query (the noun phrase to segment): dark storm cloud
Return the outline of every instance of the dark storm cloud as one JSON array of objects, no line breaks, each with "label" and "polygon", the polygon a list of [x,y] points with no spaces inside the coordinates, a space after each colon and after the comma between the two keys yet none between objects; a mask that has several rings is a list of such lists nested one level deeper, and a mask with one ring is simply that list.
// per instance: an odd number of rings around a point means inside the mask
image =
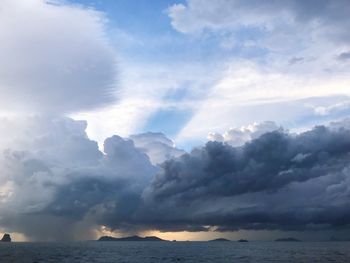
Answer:
[{"label": "dark storm cloud", "polygon": [[308,132],[295,136],[282,132],[277,131],[265,134],[241,147],[234,147],[218,142],[208,142],[203,148],[194,150],[191,154],[186,154],[177,159],[168,160],[163,165],[163,172],[157,176],[151,187],[152,196],[157,199],[167,198],[171,196],[192,197],[231,196],[252,192],[265,191],[274,191],[292,182],[305,181],[315,177],[322,176],[333,171],[337,171],[345,166],[349,160],[350,142],[350,133],[347,129],[334,132],[323,126],[319,126]]},{"label": "dark storm cloud", "polygon": [[[100,226],[119,231],[133,233],[145,230],[176,231],[233,231],[242,229],[269,230],[315,230],[348,228],[350,223],[350,207],[348,203],[350,196],[350,136],[349,121],[334,123],[327,127],[321,126],[300,134],[291,134],[281,129],[265,133],[240,147],[234,147],[224,143],[213,141],[179,157],[167,160],[159,167],[152,164],[142,148],[137,148],[132,140],[114,136],[106,139],[103,154],[98,148],[96,143],[88,139],[85,133],[86,123],[65,118],[54,119],[36,118],[26,123],[30,130],[19,129],[20,134],[13,134],[19,141],[14,140],[11,146],[0,155],[0,210],[0,226],[10,231],[23,233],[32,240],[86,239],[94,237],[94,231]],[[141,136],[143,144],[152,152],[158,153],[159,148],[156,142],[154,150],[152,141],[158,142],[164,136]]]},{"label": "dark storm cloud", "polygon": [[[294,230],[317,229],[329,227],[344,227],[350,223],[350,206],[343,201],[349,197],[349,172],[348,168],[350,157],[350,131],[345,129],[334,130],[323,126],[319,126],[310,131],[295,136],[282,131],[267,133],[241,147],[234,147],[218,142],[209,142],[202,148],[197,149],[176,159],[165,161],[162,172],[156,176],[151,185],[144,193],[144,199],[149,207],[158,207],[152,212],[168,220],[157,221],[160,226],[163,222],[165,228],[172,224],[189,225],[216,226],[218,231],[246,229],[273,229]],[[158,216],[154,216],[148,220],[155,220]],[[338,188],[338,192],[331,191]]]}]

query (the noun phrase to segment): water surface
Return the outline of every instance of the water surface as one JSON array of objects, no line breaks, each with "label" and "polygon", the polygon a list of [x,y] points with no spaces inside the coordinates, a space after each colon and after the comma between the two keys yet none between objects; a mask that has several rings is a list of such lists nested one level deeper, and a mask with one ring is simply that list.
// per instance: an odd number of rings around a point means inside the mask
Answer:
[{"label": "water surface", "polygon": [[230,242],[100,242],[93,241],[89,242],[51,243],[0,243],[0,262],[26,263],[43,262],[65,262],[69,263],[80,262],[96,262],[101,263],[116,262],[120,263],[125,262],[140,262],[144,263],[157,262],[260,262],[258,263],[270,262],[350,262],[350,242],[250,242],[246,243]]}]

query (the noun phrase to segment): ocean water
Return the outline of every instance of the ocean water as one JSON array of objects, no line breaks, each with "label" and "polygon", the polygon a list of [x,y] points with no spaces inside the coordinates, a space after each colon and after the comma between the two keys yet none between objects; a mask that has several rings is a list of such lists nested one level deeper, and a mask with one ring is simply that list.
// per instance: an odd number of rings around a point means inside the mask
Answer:
[{"label": "ocean water", "polygon": [[350,262],[350,242],[250,242],[246,243],[230,242],[102,242],[90,241],[88,242],[52,243],[0,243],[0,262],[18,263],[51,262],[65,262],[69,263],[80,262],[102,262],[100,263],[116,262],[120,263],[127,262],[140,262],[144,263],[155,262],[255,262],[263,263],[266,262],[306,262],[310,263],[319,262]]}]

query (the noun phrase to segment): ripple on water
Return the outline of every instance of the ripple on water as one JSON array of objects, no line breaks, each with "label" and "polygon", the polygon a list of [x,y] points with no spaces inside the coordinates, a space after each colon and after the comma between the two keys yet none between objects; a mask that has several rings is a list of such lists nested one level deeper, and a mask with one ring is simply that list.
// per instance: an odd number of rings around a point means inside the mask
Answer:
[{"label": "ripple on water", "polygon": [[94,263],[125,262],[129,263],[138,262],[148,263],[153,262],[224,262],[257,262],[261,263],[270,262],[350,262],[350,242],[305,242],[297,243],[257,242],[251,242],[242,244],[235,242],[209,243],[207,242],[164,242],[72,242],[70,243],[22,243],[0,244],[0,262],[27,263],[59,262],[66,263],[85,262]]}]

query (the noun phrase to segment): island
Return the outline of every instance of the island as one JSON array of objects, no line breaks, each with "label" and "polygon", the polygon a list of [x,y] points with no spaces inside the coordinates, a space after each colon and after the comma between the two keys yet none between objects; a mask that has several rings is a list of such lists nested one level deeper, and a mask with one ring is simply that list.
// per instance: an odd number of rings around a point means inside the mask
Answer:
[{"label": "island", "polygon": [[225,241],[223,242],[232,241],[224,238],[218,238],[216,239],[210,240],[207,242],[220,242]]},{"label": "island", "polygon": [[244,239],[239,239],[238,242],[248,242],[248,240]]},{"label": "island", "polygon": [[108,236],[103,236],[99,238],[98,241],[166,241],[168,240],[164,240],[155,236],[139,237],[141,236],[132,236],[119,238]]},{"label": "island", "polygon": [[274,241],[281,242],[301,242],[301,240],[295,238],[289,237],[287,238],[283,238],[277,239]]},{"label": "island", "polygon": [[11,242],[11,238],[9,234],[5,233],[2,238],[1,241],[2,242]]}]

